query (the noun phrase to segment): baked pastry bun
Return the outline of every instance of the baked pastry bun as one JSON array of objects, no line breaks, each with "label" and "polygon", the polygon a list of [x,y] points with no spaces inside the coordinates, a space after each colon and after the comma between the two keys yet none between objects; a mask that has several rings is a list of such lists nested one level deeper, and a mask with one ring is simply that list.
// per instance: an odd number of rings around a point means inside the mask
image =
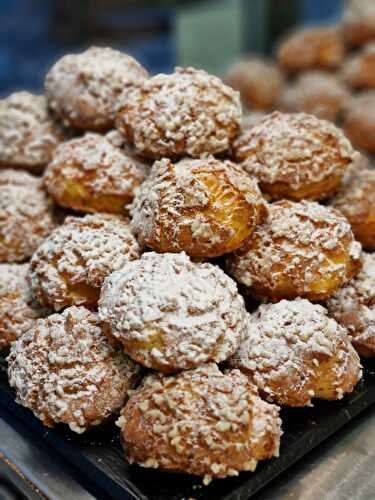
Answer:
[{"label": "baked pastry bun", "polygon": [[166,157],[177,158],[186,156],[197,157],[224,152],[228,150],[232,141],[239,133],[241,121],[241,109],[239,93],[227,86],[218,78],[203,71],[190,68],[176,68],[175,72],[167,75],[159,74],[145,81],[128,96],[116,121],[117,127],[143,156],[155,159]]},{"label": "baked pastry bun", "polygon": [[375,250],[375,170],[367,169],[361,169],[354,174],[349,182],[345,184],[343,188],[331,203],[333,207],[341,212],[348,220],[351,226],[356,239],[362,244],[363,248],[371,251]]},{"label": "baked pastry bun", "polygon": [[338,289],[351,280],[361,269],[361,244],[355,241],[350,225],[340,213],[314,202],[303,201],[299,203],[288,201],[280,201],[270,205],[268,219],[254,231],[252,238],[242,247],[227,258],[227,269],[241,284],[247,287],[250,294],[259,300],[276,302],[283,298],[290,299],[300,296],[315,301],[324,300],[336,293]]},{"label": "baked pastry bun", "polygon": [[133,200],[135,191],[145,179],[147,171],[146,166],[110,143],[105,137],[95,133],[88,133],[82,137],[71,140],[62,144],[57,148],[52,161],[48,166],[44,175],[44,183],[48,192],[58,205],[84,212],[104,212],[122,214],[127,212],[126,206]]},{"label": "baked pastry bun", "polygon": [[279,103],[279,107],[284,110],[290,112],[305,112],[326,120],[333,121],[337,120],[344,109],[351,94],[338,77],[327,72],[317,71],[311,71],[301,74],[293,84],[286,88],[282,95]]},{"label": "baked pastry bun", "polygon": [[278,407],[260,399],[254,386],[247,377],[237,370],[221,373],[216,365],[212,363],[172,376],[157,374],[146,377],[142,386],[133,392],[118,421],[121,431],[127,460],[131,463],[135,462],[144,467],[174,472],[182,472],[204,477],[203,482],[207,485],[212,479],[238,475],[242,471],[254,471],[258,461],[278,456],[281,431],[281,421],[278,415]]},{"label": "baked pastry bun", "polygon": [[54,149],[63,140],[65,135],[62,128],[55,124],[48,112],[45,96],[34,95],[28,92],[15,92],[5,99],[0,100],[0,166],[22,168],[35,173],[40,173],[51,159]]},{"label": "baked pastry bun", "polygon": [[59,226],[45,241],[37,250],[32,257],[30,265],[30,276],[33,295],[39,303],[56,311],[72,305],[83,305],[91,308],[96,307],[102,283],[107,275],[123,266],[130,260],[138,259],[140,252],[140,247],[131,232],[127,220],[118,216],[106,214],[91,214],[82,218],[74,217],[67,217],[63,225]]},{"label": "baked pastry bun", "polygon": [[118,349],[110,344],[103,333],[97,314],[82,307],[71,307],[59,314],[54,314],[44,319],[37,320],[28,332],[13,344],[8,359],[8,373],[10,386],[15,389],[18,402],[31,410],[46,426],[51,427],[59,423],[67,424],[73,432],[81,433],[103,422],[124,405],[128,390],[132,389],[139,377],[139,367]]},{"label": "baked pastry bun", "polygon": [[320,200],[326,198],[339,189],[343,175],[358,155],[342,132],[333,124],[309,114],[301,113],[291,114],[275,112],[266,117],[253,127],[243,133],[233,145],[233,156],[249,174],[255,176],[259,181],[261,190],[272,199],[281,199],[286,198],[296,200],[308,199],[313,200]]},{"label": "baked pastry bun", "polygon": [[326,303],[328,310],[338,322],[348,329],[348,331],[352,338],[352,342],[355,348],[361,356],[368,357],[375,357],[375,254],[363,253],[363,267],[361,271],[354,279],[341,289],[331,298]]},{"label": "baked pastry bun", "polygon": [[327,316],[327,312],[322,306],[314,304],[305,299],[298,298],[292,301],[282,300],[275,304],[261,305],[257,311],[252,314],[244,338],[235,354],[229,360],[229,365],[242,371],[256,384],[260,392],[268,401],[284,406],[303,406],[310,405],[313,398],[333,400],[340,399],[347,393],[352,392],[361,375],[361,367],[359,358],[350,342],[346,329]]},{"label": "baked pastry bun", "polygon": [[129,263],[110,275],[103,283],[99,304],[99,315],[106,327],[107,334],[122,344],[126,353],[144,366],[167,373],[179,370],[192,368],[209,361],[221,362],[228,358],[237,348],[247,325],[248,316],[243,299],[239,294],[235,282],[217,266],[209,263],[194,263],[184,254],[159,254],[150,252],[142,255],[141,259]]},{"label": "baked pastry bun", "polygon": [[37,248],[56,226],[56,220],[51,201],[42,188],[41,180],[25,172],[8,169],[0,170],[0,262],[22,262],[29,258]]},{"label": "baked pastry bun", "polygon": [[353,56],[344,64],[342,71],[342,75],[345,81],[352,87],[356,89],[370,88],[375,89],[375,41],[370,44],[366,45],[360,53]]},{"label": "baked pastry bun", "polygon": [[332,27],[318,26],[320,27],[313,27],[303,28],[291,34],[283,40],[278,49],[277,54],[277,59],[281,68],[288,73],[295,73],[315,69],[333,69],[338,67],[342,63],[345,53],[345,48],[339,32],[336,28]]},{"label": "baked pastry bun", "polygon": [[46,314],[33,300],[29,283],[27,278],[29,266],[29,263],[17,264],[10,264],[4,263],[0,265],[0,352],[5,351],[10,347],[11,343],[17,339],[31,327],[36,319]]},{"label": "baked pastry bun", "polygon": [[228,70],[224,77],[225,83],[240,92],[242,102],[245,108],[266,111],[273,108],[278,100],[283,86],[283,78],[281,73],[278,68],[271,63],[250,56],[249,58],[237,61]]},{"label": "baked pastry bun", "polygon": [[206,159],[185,159],[175,163],[168,159],[155,162],[149,176],[138,191],[132,210],[132,227],[140,243],[158,252],[177,252],[184,251],[192,257],[199,258],[216,257],[240,247],[266,215],[266,206],[256,183],[237,165],[210,157]]},{"label": "baked pastry bun", "polygon": [[47,73],[45,81],[46,96],[51,109],[64,123],[76,128],[84,130],[103,131],[107,130],[113,126],[116,113],[123,100],[132,88],[139,84],[148,77],[148,72],[134,59],[126,54],[110,48],[92,47],[79,54],[69,54],[58,60]]},{"label": "baked pastry bun", "polygon": [[368,153],[375,154],[375,90],[363,92],[353,97],[348,105],[344,119],[343,127],[346,134],[353,146]]},{"label": "baked pastry bun", "polygon": [[375,7],[373,2],[368,0],[349,0],[341,22],[341,31],[346,43],[353,46],[359,46],[371,41],[375,41]]}]

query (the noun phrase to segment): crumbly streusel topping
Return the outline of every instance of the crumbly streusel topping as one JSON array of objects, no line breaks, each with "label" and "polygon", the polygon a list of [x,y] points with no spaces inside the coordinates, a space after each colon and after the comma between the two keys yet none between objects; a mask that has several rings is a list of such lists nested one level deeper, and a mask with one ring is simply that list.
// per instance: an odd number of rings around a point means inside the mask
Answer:
[{"label": "crumbly streusel topping", "polygon": [[132,388],[138,369],[136,365],[108,342],[102,331],[97,315],[82,307],[70,307],[61,314],[54,314],[44,319],[37,320],[31,329],[12,346],[8,361],[9,384],[16,390],[17,399],[19,403],[29,408],[47,425],[62,422],[68,424],[72,431],[80,433],[92,426],[99,424],[122,406],[126,398],[127,391]]},{"label": "crumbly streusel topping", "polygon": [[355,159],[357,155],[350,143],[336,126],[329,122],[304,113],[287,114],[286,113],[275,112],[267,116],[256,125],[241,135],[234,145],[234,153],[237,160],[241,161],[244,169],[249,173],[256,176],[261,182],[272,184],[278,182],[285,182],[292,188],[297,190],[307,183],[316,183],[323,180],[331,175],[343,175],[346,169]]},{"label": "crumbly streusel topping", "polygon": [[152,367],[156,366],[165,371],[190,368],[211,360],[221,362],[235,351],[244,333],[248,317],[242,297],[238,293],[236,283],[217,266],[207,263],[194,263],[184,254],[159,254],[151,252],[142,255],[139,260],[128,264],[109,276],[104,282],[99,303],[99,313],[102,320],[109,324],[113,336],[123,344],[126,352],[143,364]]},{"label": "crumbly streusel topping", "polygon": [[[214,363],[169,377],[158,374],[148,376],[141,387],[134,392],[124,409],[118,423],[122,429],[128,461],[137,462],[144,467],[181,471],[203,476],[206,484],[214,477],[237,476],[240,471],[254,470],[259,460],[278,455],[279,442],[281,434],[281,421],[278,416],[278,407],[265,402],[258,397],[253,384],[236,369],[222,374]],[[137,430],[142,433],[142,441],[130,429],[135,425]]]},{"label": "crumbly streusel topping", "polygon": [[218,153],[228,150],[232,139],[238,134],[241,122],[241,107],[238,93],[226,85],[218,78],[203,71],[190,68],[177,68],[173,74],[160,74],[144,81],[142,85],[129,95],[117,121],[117,127],[128,136],[138,151],[154,158],[190,156],[197,157]]}]

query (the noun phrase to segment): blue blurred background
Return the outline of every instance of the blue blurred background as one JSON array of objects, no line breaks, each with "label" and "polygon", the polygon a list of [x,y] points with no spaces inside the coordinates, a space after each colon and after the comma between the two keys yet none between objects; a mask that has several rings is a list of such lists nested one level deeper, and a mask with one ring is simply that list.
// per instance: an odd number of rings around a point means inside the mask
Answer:
[{"label": "blue blurred background", "polygon": [[[135,57],[153,73],[168,72],[178,63],[198,63],[200,54],[199,37],[210,45],[205,57],[213,60],[222,56],[223,64],[237,51],[270,53],[277,38],[293,25],[320,22],[332,22],[341,12],[343,0],[209,0],[201,1],[83,0],[0,0],[0,95],[4,96],[15,90],[26,89],[35,92],[42,92],[44,75],[53,62],[66,53],[79,51],[91,45],[110,46],[126,51]],[[229,28],[227,33],[218,33],[217,26],[221,7]],[[202,66],[211,66],[204,59],[202,54]],[[228,22],[231,14],[234,22]]]}]

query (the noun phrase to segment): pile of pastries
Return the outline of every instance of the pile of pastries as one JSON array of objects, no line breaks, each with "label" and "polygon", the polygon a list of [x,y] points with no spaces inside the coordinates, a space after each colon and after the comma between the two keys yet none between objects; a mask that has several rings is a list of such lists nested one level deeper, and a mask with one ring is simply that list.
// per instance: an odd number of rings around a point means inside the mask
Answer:
[{"label": "pile of pastries", "polygon": [[346,134],[356,149],[375,155],[375,6],[373,0],[346,0],[346,9],[336,25],[320,25],[298,28],[281,39],[276,48],[274,61],[265,61],[255,56],[248,56],[234,63],[228,70],[224,79],[228,84],[239,91],[247,116],[245,123],[252,125],[266,113],[276,109],[286,112],[305,112],[336,123],[344,128]]},{"label": "pile of pastries", "polygon": [[[337,400],[352,392],[362,376],[360,356],[375,357],[375,253],[375,176],[338,126],[311,114],[274,111],[250,125],[243,123],[239,93],[214,76],[192,68],[177,68],[172,74],[151,76],[133,58],[109,48],[91,48],[81,54],[64,56],[47,72],[45,98],[20,91],[0,102],[0,350],[7,355],[9,380],[18,402],[31,410],[47,427],[62,423],[79,434],[108,421],[120,426],[126,459],[145,467],[202,476],[204,483],[255,469],[258,461],[278,456],[282,427],[279,406],[311,406],[315,399]],[[334,45],[329,61],[340,60],[341,53],[330,33],[326,42]],[[283,48],[281,60],[289,61],[288,48]],[[271,109],[270,98],[258,96]]]}]

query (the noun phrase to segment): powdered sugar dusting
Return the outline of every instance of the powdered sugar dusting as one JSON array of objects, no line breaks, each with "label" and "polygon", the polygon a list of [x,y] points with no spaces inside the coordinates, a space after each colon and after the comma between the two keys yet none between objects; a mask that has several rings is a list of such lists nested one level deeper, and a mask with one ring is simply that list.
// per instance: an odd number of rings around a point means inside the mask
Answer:
[{"label": "powdered sugar dusting", "polygon": [[191,68],[176,68],[175,73],[168,75],[161,74],[147,80],[137,89],[129,95],[117,120],[117,126],[129,139],[141,153],[152,158],[191,156],[196,157],[227,151],[231,142],[239,132],[241,120],[241,109],[238,92],[226,86],[216,77],[208,74],[204,71]]},{"label": "powdered sugar dusting", "polygon": [[[74,217],[67,217],[63,225],[57,228],[50,236],[38,249],[32,257],[30,268],[30,274],[33,293],[39,302],[54,309],[59,310],[68,305],[77,304],[88,304],[92,306],[96,304],[102,282],[107,275],[120,268],[130,260],[138,259],[140,252],[139,246],[131,233],[126,220],[120,217],[104,214],[86,215],[82,218]],[[82,295],[70,294],[72,287],[83,287]]]},{"label": "powdered sugar dusting", "polygon": [[237,370],[229,371],[225,374],[221,373],[215,364],[208,364],[193,370],[168,377],[158,374],[147,377],[142,387],[136,390],[123,411],[119,421],[125,442],[125,449],[129,461],[138,463],[143,466],[204,476],[205,485],[214,477],[236,476],[242,470],[255,470],[258,461],[278,455],[281,421],[278,416],[278,408],[261,400],[257,395],[253,385]]},{"label": "powdered sugar dusting", "polygon": [[[328,364],[333,381],[331,383],[332,398],[340,399],[346,391],[351,392],[360,377],[360,366],[359,359],[351,346],[345,329],[329,317],[326,310],[321,305],[314,305],[304,299],[296,299],[292,301],[282,300],[275,304],[263,305],[252,315],[245,337],[238,350],[230,360],[230,365],[244,370],[257,385],[262,394],[270,401],[291,406],[303,406],[311,404],[311,399],[315,394],[319,397],[318,389],[322,382],[322,378],[329,378],[323,365]],[[352,365],[354,359],[354,369]]]},{"label": "powdered sugar dusting", "polygon": [[48,427],[60,422],[67,424],[75,432],[81,433],[106,419],[124,404],[127,392],[131,388],[138,377],[138,368],[132,361],[115,348],[111,346],[103,334],[97,315],[82,307],[70,307],[61,314],[55,314],[35,322],[32,328],[12,346],[8,361],[9,384],[16,389],[18,403],[30,408]]},{"label": "powdered sugar dusting", "polygon": [[247,319],[247,314],[242,297],[238,293],[236,283],[215,265],[194,263],[184,254],[159,254],[151,252],[143,254],[140,260],[128,264],[118,271],[110,275],[104,282],[99,303],[99,313],[102,320],[108,323],[112,336],[121,342],[128,354],[142,364],[165,372],[190,368],[211,360],[219,362],[224,360],[235,351],[242,337]]}]

